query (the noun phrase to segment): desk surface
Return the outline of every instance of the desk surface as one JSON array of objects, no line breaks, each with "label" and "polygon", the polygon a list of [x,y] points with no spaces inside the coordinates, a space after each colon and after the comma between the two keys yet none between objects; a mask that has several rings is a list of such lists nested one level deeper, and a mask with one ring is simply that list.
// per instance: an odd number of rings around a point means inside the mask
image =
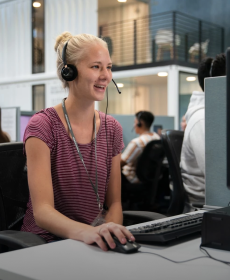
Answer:
[{"label": "desk surface", "polygon": [[[30,248],[2,254],[0,256],[0,279],[3,280],[15,279],[20,280],[34,279],[49,280],[70,280],[75,279],[83,280],[96,279],[100,280],[107,279],[113,280],[128,279],[147,279],[178,280],[182,279],[191,280],[197,279],[206,280],[224,280],[229,279],[230,273],[230,267],[219,262],[206,258],[200,259],[186,263],[176,264],[161,258],[154,255],[139,253],[128,255],[117,253],[112,251],[104,252],[96,246],[88,245],[81,242],[68,239],[68,240],[61,241]],[[199,250],[200,238],[195,238],[178,243],[175,243],[168,246],[148,245],[142,244],[140,251],[157,253],[161,255],[177,261],[180,261],[205,255]],[[226,261],[230,261],[230,252],[211,249],[208,249],[209,253],[215,257]]]},{"label": "desk surface", "polygon": [[[130,279],[134,280],[138,279],[171,280],[178,280],[182,279],[191,280],[197,279],[204,280],[224,280],[229,279],[230,273],[230,267],[219,262],[206,258],[180,264],[176,264],[161,258],[154,255],[139,253],[128,255],[117,253],[112,251],[104,252],[96,246],[88,245],[78,241],[69,240],[62,241],[6,253],[0,254],[0,279],[3,280],[15,279],[20,280],[34,279],[49,280],[77,280],[75,279],[83,280],[96,279],[101,280],[105,279],[113,280]],[[167,246],[149,245],[143,244],[139,251],[157,253],[174,260],[180,261],[205,255],[199,250],[200,238],[195,238],[179,243]],[[230,252],[211,249],[207,249],[212,256],[226,261],[230,261]]]}]

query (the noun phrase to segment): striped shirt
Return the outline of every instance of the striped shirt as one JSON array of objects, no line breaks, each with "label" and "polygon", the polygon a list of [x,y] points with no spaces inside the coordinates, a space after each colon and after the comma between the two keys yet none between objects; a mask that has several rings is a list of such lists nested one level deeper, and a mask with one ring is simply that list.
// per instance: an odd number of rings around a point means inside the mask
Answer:
[{"label": "striped shirt", "polygon": [[[47,108],[34,115],[31,119],[25,131],[24,138],[24,144],[29,137],[35,137],[41,139],[50,148],[51,166],[51,170],[54,198],[55,209],[71,219],[80,222],[87,224],[91,224],[98,214],[99,211],[95,193],[90,182],[84,167],[81,161],[73,141],[69,136],[63,124],[54,108]],[[97,135],[97,161],[98,183],[98,191],[101,203],[104,203],[106,193],[110,175],[112,158],[120,153],[124,147],[122,133],[122,126],[112,117],[107,114],[105,123],[105,114],[99,111],[100,121],[100,126]],[[34,233],[39,235],[49,242],[57,238],[52,234],[37,226],[34,219],[31,198],[28,203],[26,212],[21,230]],[[91,180],[95,185],[96,174],[95,169],[95,138],[91,143],[85,144],[78,144]],[[107,133],[107,142],[106,139],[106,131]]]},{"label": "striped shirt", "polygon": [[134,139],[130,142],[122,154],[121,157],[122,160],[127,163],[125,166],[123,166],[122,172],[131,183],[135,183],[139,182],[139,180],[136,175],[136,166],[138,158],[147,144],[148,143],[153,140],[159,140],[160,136],[156,133],[145,133]]}]

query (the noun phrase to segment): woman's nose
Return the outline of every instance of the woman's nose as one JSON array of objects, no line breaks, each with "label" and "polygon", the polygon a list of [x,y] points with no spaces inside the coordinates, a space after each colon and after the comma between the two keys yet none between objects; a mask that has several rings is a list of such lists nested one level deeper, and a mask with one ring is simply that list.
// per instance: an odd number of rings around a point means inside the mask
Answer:
[{"label": "woman's nose", "polygon": [[100,74],[100,78],[104,80],[109,80],[109,82],[112,78],[112,76],[111,71],[106,68],[107,69],[102,69]]}]

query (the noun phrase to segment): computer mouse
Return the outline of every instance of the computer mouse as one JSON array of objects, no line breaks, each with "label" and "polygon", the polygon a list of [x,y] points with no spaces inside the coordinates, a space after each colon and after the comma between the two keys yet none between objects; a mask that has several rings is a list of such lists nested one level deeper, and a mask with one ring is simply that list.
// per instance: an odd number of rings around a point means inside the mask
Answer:
[{"label": "computer mouse", "polygon": [[115,244],[116,244],[116,247],[113,249],[111,249],[105,240],[104,238],[104,241],[107,245],[108,249],[113,251],[126,254],[133,253],[137,252],[141,245],[133,241],[127,239],[126,245],[121,243],[120,242],[116,236],[112,236]]}]

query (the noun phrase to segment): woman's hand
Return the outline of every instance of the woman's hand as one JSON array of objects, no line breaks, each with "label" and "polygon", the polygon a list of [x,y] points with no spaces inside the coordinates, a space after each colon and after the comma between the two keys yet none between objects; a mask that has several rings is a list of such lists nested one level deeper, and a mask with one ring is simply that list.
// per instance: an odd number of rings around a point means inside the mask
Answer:
[{"label": "woman's hand", "polygon": [[108,250],[107,246],[103,240],[103,238],[105,239],[111,249],[114,249],[116,245],[115,244],[111,234],[116,236],[119,239],[120,243],[124,244],[128,241],[125,239],[128,239],[132,241],[136,241],[133,235],[123,226],[112,222],[109,222],[96,227],[92,227],[91,230],[87,229],[84,233],[83,239],[84,243],[89,244],[97,243],[97,244],[103,251],[107,251]]}]

